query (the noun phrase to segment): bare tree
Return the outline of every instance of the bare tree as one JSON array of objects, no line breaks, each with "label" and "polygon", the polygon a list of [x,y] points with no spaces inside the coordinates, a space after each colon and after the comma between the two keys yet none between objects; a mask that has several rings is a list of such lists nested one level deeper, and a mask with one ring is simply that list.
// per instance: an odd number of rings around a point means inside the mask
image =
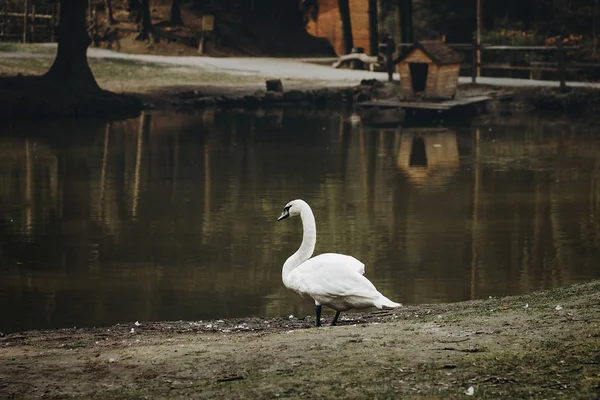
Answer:
[{"label": "bare tree", "polygon": [[[412,43],[414,39],[413,33],[412,12],[412,0],[398,0],[398,7],[400,27],[400,39],[401,43]],[[403,49],[407,49],[404,46]]]},{"label": "bare tree", "polygon": [[174,0],[172,1],[171,12],[171,24],[177,26],[177,25],[181,26],[185,25],[184,24],[181,14],[181,0]]},{"label": "bare tree", "polygon": [[128,4],[129,20],[133,20],[137,23],[141,22],[141,10],[142,6],[140,0],[128,0]]},{"label": "bare tree", "polygon": [[150,11],[149,0],[139,0],[140,5],[141,23],[139,29],[139,33],[136,39],[141,40],[152,40],[154,34]]},{"label": "bare tree", "polygon": [[379,41],[378,26],[378,0],[369,0],[368,6],[369,26],[369,51],[372,56],[378,54],[378,45]]},{"label": "bare tree", "polygon": [[107,25],[111,25],[115,23],[116,22],[113,15],[112,0],[105,0],[105,7],[106,21]]},{"label": "bare tree", "polygon": [[345,54],[351,53],[353,47],[353,38],[351,22],[351,18],[349,6],[349,0],[338,0],[338,6],[340,14],[341,22],[343,45],[343,50]]}]

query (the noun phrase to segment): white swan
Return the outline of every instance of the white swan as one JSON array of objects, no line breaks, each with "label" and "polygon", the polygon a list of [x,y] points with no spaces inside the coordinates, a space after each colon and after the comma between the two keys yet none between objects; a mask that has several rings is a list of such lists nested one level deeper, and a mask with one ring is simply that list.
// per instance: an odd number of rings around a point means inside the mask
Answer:
[{"label": "white swan", "polygon": [[394,308],[402,305],[392,301],[379,292],[371,282],[364,276],[364,264],[353,257],[335,253],[327,253],[311,258],[316,244],[316,225],[313,213],[309,205],[301,199],[290,201],[285,207],[277,222],[288,217],[300,215],[303,225],[303,240],[298,250],[285,261],[282,271],[282,279],[285,286],[304,297],[310,297],[315,301],[316,309],[316,325],[321,327],[320,316],[323,304],[337,311],[331,325],[336,325],[340,312],[352,309],[361,309],[375,306],[380,309],[385,307]]}]

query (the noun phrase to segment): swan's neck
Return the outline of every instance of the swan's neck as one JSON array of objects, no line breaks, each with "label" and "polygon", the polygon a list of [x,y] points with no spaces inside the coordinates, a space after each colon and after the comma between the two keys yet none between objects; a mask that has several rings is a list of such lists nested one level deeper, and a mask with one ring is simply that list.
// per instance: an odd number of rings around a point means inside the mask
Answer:
[{"label": "swan's neck", "polygon": [[292,270],[311,257],[314,251],[316,240],[316,224],[314,216],[310,208],[307,204],[301,211],[300,216],[302,220],[303,228],[303,240],[298,250],[291,256],[287,260],[284,264],[282,274],[283,282],[285,283],[288,275]]}]

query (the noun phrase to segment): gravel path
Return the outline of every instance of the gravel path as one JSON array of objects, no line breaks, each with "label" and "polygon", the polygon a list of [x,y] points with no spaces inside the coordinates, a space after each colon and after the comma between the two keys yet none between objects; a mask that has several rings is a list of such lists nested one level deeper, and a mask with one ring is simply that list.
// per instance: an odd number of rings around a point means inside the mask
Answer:
[{"label": "gravel path", "polygon": [[[387,80],[387,73],[359,70],[335,69],[329,66],[316,64],[294,59],[268,58],[246,58],[238,57],[224,58],[202,57],[182,57],[147,55],[139,55],[120,53],[104,49],[90,48],[88,52],[88,57],[107,58],[117,58],[175,65],[229,73],[237,75],[251,75],[269,77],[277,77],[281,79],[301,79],[327,81],[340,83],[356,84],[363,79],[370,79]],[[553,81],[534,80],[507,78],[479,77],[476,82],[483,84],[500,86],[523,87],[558,87],[559,82]],[[587,87],[600,88],[600,83],[577,82],[569,81],[566,85],[574,87]],[[458,82],[462,84],[471,83],[471,77],[461,77]],[[399,79],[397,72],[393,78]]]},{"label": "gravel path", "polygon": [[[196,68],[203,71],[227,73],[239,76],[252,76],[270,78],[305,80],[318,81],[326,86],[336,86],[355,85],[363,79],[374,79],[383,80],[387,79],[387,74],[380,72],[373,72],[362,70],[335,69],[327,65],[322,65],[298,59],[235,57],[225,58],[203,57],[183,57],[152,55],[128,54],[97,48],[88,48],[88,58],[119,59],[172,65],[177,67]],[[481,84],[512,87],[556,87],[560,84],[556,81],[550,81],[504,78],[481,77],[476,80]],[[27,58],[39,56],[47,56],[47,54],[38,55],[25,52],[0,52],[0,58]],[[569,81],[566,85],[574,87],[583,87],[600,88],[600,83],[579,82]],[[464,84],[472,82],[470,77],[460,77],[459,83]],[[55,44],[46,44],[42,47],[55,47]],[[394,79],[399,79],[397,72]]]}]

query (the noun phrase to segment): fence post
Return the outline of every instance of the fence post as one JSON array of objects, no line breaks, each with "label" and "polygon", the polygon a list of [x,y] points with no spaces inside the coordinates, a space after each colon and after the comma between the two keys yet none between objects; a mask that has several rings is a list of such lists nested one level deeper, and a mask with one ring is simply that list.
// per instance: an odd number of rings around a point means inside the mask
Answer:
[{"label": "fence post", "polygon": [[50,24],[51,26],[50,29],[50,41],[53,42],[55,41],[55,27],[56,21],[57,7],[55,4],[53,5],[52,6],[51,20]]},{"label": "fence post", "polygon": [[471,69],[472,83],[476,83],[478,64],[477,60],[478,48],[477,37],[473,35],[472,42],[472,64]]},{"label": "fence post", "polygon": [[22,38],[23,43],[27,43],[28,29],[28,14],[29,2],[30,1],[26,0],[24,2],[24,10],[23,29],[23,40]]},{"label": "fence post", "polygon": [[31,21],[31,25],[30,30],[31,28],[30,38],[30,40],[33,44],[35,41],[35,24],[36,26],[35,15],[36,12],[35,8],[35,4],[32,4]]},{"label": "fence post", "polygon": [[566,67],[565,56],[564,45],[561,37],[559,40],[557,48],[557,59],[558,75],[560,83],[560,90],[562,91],[566,89]]}]

